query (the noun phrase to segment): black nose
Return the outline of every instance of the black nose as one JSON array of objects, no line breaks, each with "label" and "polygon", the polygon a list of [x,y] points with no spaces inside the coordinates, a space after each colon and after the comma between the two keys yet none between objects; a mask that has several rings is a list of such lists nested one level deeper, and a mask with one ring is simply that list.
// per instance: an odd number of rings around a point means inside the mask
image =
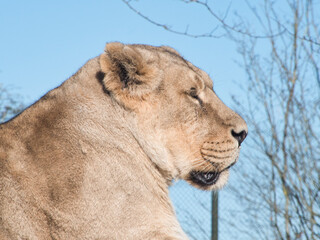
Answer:
[{"label": "black nose", "polygon": [[231,133],[234,138],[238,141],[240,147],[241,145],[242,141],[243,142],[247,135],[247,132],[244,130],[238,133],[233,130],[232,129]]}]

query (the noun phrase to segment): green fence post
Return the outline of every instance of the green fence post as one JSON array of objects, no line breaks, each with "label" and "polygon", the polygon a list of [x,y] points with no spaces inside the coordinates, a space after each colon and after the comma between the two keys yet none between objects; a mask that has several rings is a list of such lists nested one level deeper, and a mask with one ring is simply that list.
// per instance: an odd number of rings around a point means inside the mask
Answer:
[{"label": "green fence post", "polygon": [[214,240],[218,240],[218,192],[213,192],[212,195],[212,224],[211,239]]}]

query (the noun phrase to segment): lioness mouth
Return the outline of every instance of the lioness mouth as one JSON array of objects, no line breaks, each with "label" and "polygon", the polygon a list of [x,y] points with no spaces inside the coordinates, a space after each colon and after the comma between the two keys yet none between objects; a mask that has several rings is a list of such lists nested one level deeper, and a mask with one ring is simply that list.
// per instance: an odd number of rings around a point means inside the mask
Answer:
[{"label": "lioness mouth", "polygon": [[209,186],[215,184],[218,180],[220,176],[221,173],[231,168],[236,162],[235,160],[234,162],[220,172],[212,171],[208,172],[194,171],[190,172],[190,180],[195,183],[201,186]]},{"label": "lioness mouth", "polygon": [[207,186],[215,184],[218,180],[220,175],[220,172],[204,172],[192,171],[190,174],[190,180],[197,184],[201,186]]}]

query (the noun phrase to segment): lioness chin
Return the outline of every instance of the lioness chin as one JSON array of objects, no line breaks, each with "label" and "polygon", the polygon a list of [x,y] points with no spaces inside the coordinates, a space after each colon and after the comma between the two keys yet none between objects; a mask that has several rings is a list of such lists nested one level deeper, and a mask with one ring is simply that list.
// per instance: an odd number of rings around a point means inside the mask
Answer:
[{"label": "lioness chin", "polygon": [[168,187],[173,179],[184,179],[196,187],[207,190],[219,189],[226,183],[228,176],[228,169],[237,161],[241,144],[247,134],[247,127],[245,121],[221,102],[214,92],[212,82],[208,75],[184,59],[174,50],[168,47],[157,47],[142,45],[126,45],[119,43],[108,43],[102,55],[90,60],[74,75],[57,88],[51,91],[16,117],[0,126],[0,239],[120,239],[187,239],[176,219],[168,194]]}]

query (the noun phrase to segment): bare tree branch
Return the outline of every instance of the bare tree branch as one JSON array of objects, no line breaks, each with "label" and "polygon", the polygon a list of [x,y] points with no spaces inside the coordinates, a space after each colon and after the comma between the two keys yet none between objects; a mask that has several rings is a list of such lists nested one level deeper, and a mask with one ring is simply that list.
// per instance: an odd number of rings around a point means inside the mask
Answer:
[{"label": "bare tree branch", "polygon": [[11,95],[7,88],[3,87],[0,83],[0,123],[1,123],[8,120],[12,117],[16,115],[22,111],[24,107],[21,100],[19,97]]},{"label": "bare tree branch", "polygon": [[[152,19],[139,11],[130,4],[131,0],[122,0],[131,10],[144,19],[149,22],[170,32],[175,34],[182,35],[194,38],[217,38],[226,37],[227,33],[234,32],[240,34],[249,36],[253,38],[268,38],[278,36],[282,34],[286,31],[285,29],[273,35],[258,35],[254,34],[249,31],[243,31],[241,25],[242,24],[232,25],[228,24],[225,20],[228,14],[230,6],[227,9],[223,18],[219,17],[219,15],[215,13],[211,7],[209,6],[208,1],[190,0],[180,0],[183,2],[188,3],[192,3],[200,5],[206,9],[207,11],[218,23],[210,32],[201,34],[193,34],[188,31],[188,24],[185,31],[179,31],[174,29],[168,25],[160,23]],[[219,27],[221,27],[227,31],[225,34],[215,34]]]}]

